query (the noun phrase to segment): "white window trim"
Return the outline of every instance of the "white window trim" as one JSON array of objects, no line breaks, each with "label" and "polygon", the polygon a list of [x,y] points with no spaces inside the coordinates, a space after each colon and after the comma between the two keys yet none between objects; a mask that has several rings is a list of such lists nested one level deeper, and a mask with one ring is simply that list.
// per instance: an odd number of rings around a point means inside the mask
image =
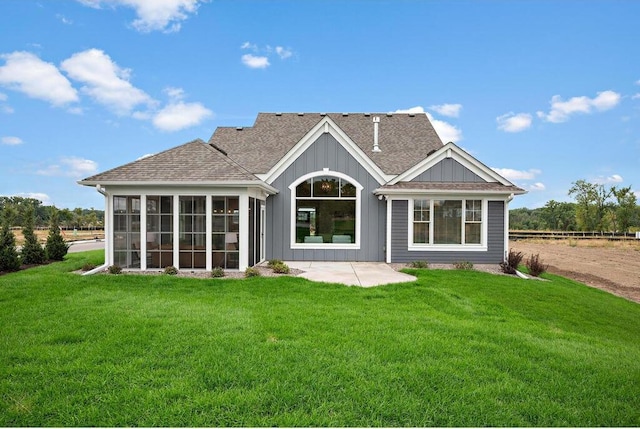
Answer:
[{"label": "white window trim", "polygon": [[[416,195],[408,200],[408,212],[407,216],[408,220],[408,235],[407,239],[408,251],[488,251],[487,241],[488,233],[488,200],[485,198],[467,197],[421,196]],[[430,202],[430,209],[429,232],[430,241],[432,241],[434,236],[433,232],[434,226],[434,199],[462,201],[461,242],[465,242],[465,219],[466,215],[465,204],[465,200],[476,200],[480,199],[482,206],[481,244],[439,244],[413,243],[413,223],[414,199],[428,199]]]},{"label": "white window trim", "polygon": [[[329,170],[328,168],[324,168],[323,170],[309,173],[300,177],[289,186],[291,206],[290,215],[290,248],[293,249],[360,249],[361,210],[361,193],[364,188],[361,184],[351,177],[343,173]],[[355,214],[355,243],[344,244],[336,243],[296,243],[296,189],[299,184],[309,179],[321,176],[333,176],[348,181],[356,187],[356,195],[355,199],[356,203]]]}]

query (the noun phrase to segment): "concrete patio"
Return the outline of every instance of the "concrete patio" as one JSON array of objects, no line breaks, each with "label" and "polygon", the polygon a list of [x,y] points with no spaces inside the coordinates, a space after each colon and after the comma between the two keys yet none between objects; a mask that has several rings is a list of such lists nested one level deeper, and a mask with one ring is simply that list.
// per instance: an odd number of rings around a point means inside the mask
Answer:
[{"label": "concrete patio", "polygon": [[306,261],[287,261],[285,262],[289,267],[305,271],[297,276],[319,282],[339,283],[351,286],[371,287],[394,283],[411,282],[417,279],[413,276],[396,271],[388,265],[384,263],[374,262],[328,262]]}]

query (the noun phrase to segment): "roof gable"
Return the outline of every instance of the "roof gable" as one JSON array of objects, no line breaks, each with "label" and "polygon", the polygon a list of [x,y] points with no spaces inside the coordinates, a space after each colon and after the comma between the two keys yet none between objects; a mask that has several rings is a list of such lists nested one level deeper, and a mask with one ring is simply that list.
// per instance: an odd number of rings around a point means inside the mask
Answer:
[{"label": "roof gable", "polygon": [[325,117],[319,122],[300,139],[266,174],[260,175],[266,183],[271,184],[278,177],[303,153],[315,143],[322,134],[328,133],[334,137],[338,143],[366,169],[380,184],[386,183],[391,177],[387,176],[349,137],[344,131],[340,129],[330,117]]},{"label": "roof gable", "polygon": [[451,158],[484,181],[487,182],[496,182],[505,186],[513,186],[515,185],[453,143],[449,142],[441,148],[411,168],[399,175],[389,182],[389,186],[401,182],[412,181],[420,175],[426,172],[442,161]]},{"label": "roof gable", "polygon": [[[351,113],[260,113],[252,127],[218,127],[208,142],[226,151],[231,158],[255,174],[267,174],[323,120],[330,119],[332,128],[340,131],[353,148],[366,155],[385,176],[397,175],[407,170],[426,157],[429,153],[442,147],[442,143],[425,114]],[[374,136],[373,117],[380,118],[378,130],[380,152],[373,152]]]},{"label": "roof gable", "polygon": [[78,182],[85,185],[127,183],[127,182],[180,183],[223,182],[241,182],[252,181],[261,182],[258,178],[211,146],[198,139],[193,141],[98,174]]}]

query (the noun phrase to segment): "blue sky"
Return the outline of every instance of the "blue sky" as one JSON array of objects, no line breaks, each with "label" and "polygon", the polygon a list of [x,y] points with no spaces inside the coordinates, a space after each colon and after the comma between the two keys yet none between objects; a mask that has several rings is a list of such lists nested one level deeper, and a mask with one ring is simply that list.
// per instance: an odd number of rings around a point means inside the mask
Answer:
[{"label": "blue sky", "polygon": [[567,191],[578,178],[619,187],[629,186],[640,195],[640,1],[345,1],[119,0],[1,0],[0,9],[0,195],[30,196],[60,207],[104,208],[103,197],[93,189],[76,185],[77,180],[200,137],[206,142],[217,126],[251,126],[258,112],[390,112],[411,110],[428,114],[444,142],[452,141],[529,192],[513,201],[511,207],[541,207],[549,200],[570,201]]}]

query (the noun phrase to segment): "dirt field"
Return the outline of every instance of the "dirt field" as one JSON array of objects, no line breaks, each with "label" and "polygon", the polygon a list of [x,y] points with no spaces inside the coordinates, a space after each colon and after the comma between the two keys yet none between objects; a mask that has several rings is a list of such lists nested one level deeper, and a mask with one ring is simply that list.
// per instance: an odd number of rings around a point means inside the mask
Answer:
[{"label": "dirt field", "polygon": [[549,265],[549,272],[579,281],[590,286],[602,289],[617,295],[640,303],[640,242],[629,241],[625,242],[614,242],[594,240],[521,240],[510,242],[510,249],[521,252],[525,255],[523,262],[532,254],[539,254],[542,262]]}]

